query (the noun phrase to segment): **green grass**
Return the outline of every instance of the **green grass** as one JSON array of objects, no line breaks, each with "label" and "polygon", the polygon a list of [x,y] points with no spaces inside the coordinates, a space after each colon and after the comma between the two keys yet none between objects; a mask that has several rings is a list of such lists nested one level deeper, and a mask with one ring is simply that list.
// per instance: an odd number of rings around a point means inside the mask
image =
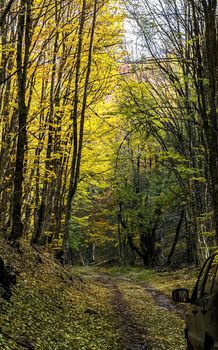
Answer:
[{"label": "green grass", "polygon": [[143,326],[147,334],[147,339],[149,344],[151,344],[151,348],[157,350],[186,350],[186,345],[184,335],[184,323],[182,319],[174,312],[166,310],[160,307],[156,304],[154,300],[145,290],[142,285],[137,285],[137,286],[126,281],[119,281],[119,287],[123,294],[125,299],[128,303],[129,307],[131,308],[132,314],[134,314],[138,324]]},{"label": "green grass", "polygon": [[152,269],[148,269],[141,267],[114,267],[106,269],[101,269],[102,272],[111,275],[109,276],[117,277],[128,278],[134,281],[144,282],[151,285],[158,290],[166,295],[166,296],[171,297],[172,290],[176,288],[187,288],[191,291],[195,284],[199,273],[199,270],[193,267],[184,268],[179,270],[173,271],[163,271],[159,272]]}]

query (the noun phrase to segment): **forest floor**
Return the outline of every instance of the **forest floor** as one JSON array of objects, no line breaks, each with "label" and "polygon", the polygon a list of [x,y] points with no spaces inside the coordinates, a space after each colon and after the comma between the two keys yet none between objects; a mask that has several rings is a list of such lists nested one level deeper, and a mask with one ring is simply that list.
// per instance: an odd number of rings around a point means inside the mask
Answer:
[{"label": "forest floor", "polygon": [[184,286],[191,289],[193,287],[197,272],[195,269],[189,270],[185,269],[172,272],[164,272],[158,273],[152,270],[148,270],[141,268],[117,268],[107,269],[77,268],[76,270],[83,279],[100,289],[109,294],[108,304],[110,304],[116,318],[118,333],[117,343],[112,347],[105,348],[110,349],[137,350],[165,350],[172,350],[187,349],[184,334],[184,321],[187,305],[181,304],[175,304],[171,299],[171,293],[174,288]]},{"label": "forest floor", "polygon": [[183,333],[184,327],[184,305],[177,306],[170,300],[171,290],[175,287],[184,286],[191,287],[194,283],[196,271],[184,269],[176,272],[157,272],[140,268],[116,268],[106,269],[77,267],[65,269],[48,254],[24,244],[19,254],[4,241],[0,240],[0,256],[18,273],[17,282],[9,302],[0,298],[0,350],[7,350],[67,350],[159,350],[163,349],[172,350],[186,349]]}]

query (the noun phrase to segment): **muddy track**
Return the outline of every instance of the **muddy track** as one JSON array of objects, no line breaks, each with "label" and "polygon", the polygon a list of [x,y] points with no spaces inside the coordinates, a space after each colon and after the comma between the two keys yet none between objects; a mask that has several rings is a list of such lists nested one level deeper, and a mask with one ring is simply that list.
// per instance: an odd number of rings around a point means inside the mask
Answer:
[{"label": "muddy track", "polygon": [[143,284],[139,284],[144,287],[146,292],[151,295],[157,306],[159,306],[159,308],[169,311],[170,311],[177,313],[183,320],[185,317],[185,313],[184,309],[179,308],[179,306],[170,301],[166,296],[151,286]]},{"label": "muddy track", "polygon": [[171,311],[174,312],[180,316],[180,318],[184,319],[186,313],[183,306],[181,309],[181,305],[175,303],[168,298],[162,293],[150,285],[147,284],[142,282],[137,282],[125,277],[126,278],[118,277],[117,280],[121,280],[122,281],[124,280],[135,285],[138,285],[144,288],[146,293],[148,293],[153,299],[158,307],[167,311]]},{"label": "muddy track", "polygon": [[105,287],[110,288],[112,296],[111,304],[119,322],[119,326],[121,331],[121,335],[119,349],[122,350],[148,350],[152,348],[148,343],[146,339],[146,333],[147,335],[146,329],[139,325],[136,320],[129,307],[127,302],[124,299],[122,294],[114,280],[108,276],[102,275],[95,279],[95,282],[99,283]]}]

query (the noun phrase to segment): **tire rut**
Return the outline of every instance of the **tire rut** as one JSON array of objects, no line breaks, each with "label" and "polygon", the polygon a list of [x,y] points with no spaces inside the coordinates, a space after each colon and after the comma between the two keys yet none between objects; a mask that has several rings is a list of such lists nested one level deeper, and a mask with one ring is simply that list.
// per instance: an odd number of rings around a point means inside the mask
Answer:
[{"label": "tire rut", "polygon": [[104,286],[110,289],[112,293],[112,299],[111,304],[116,315],[118,320],[121,332],[120,345],[119,350],[147,350],[151,349],[146,339],[146,333],[147,335],[146,329],[139,325],[136,320],[122,294],[118,287],[112,278],[107,276],[103,275],[96,278],[95,282],[99,283]]},{"label": "tire rut", "polygon": [[186,312],[184,308],[185,307],[179,307],[182,305],[179,305],[170,300],[170,299],[158,290],[156,289],[152,286],[148,284],[141,282],[137,282],[132,280],[128,278],[122,278],[118,277],[117,280],[125,280],[135,285],[138,285],[144,288],[146,293],[148,293],[153,299],[156,305],[161,309],[163,309],[167,311],[171,311],[176,313],[181,319],[185,319],[185,316]]},{"label": "tire rut", "polygon": [[163,294],[151,286],[147,285],[141,284],[145,289],[145,290],[153,299],[158,307],[165,310],[170,311],[177,313],[180,318],[184,319],[185,317],[185,310],[180,308],[179,307],[178,305],[174,304]]}]

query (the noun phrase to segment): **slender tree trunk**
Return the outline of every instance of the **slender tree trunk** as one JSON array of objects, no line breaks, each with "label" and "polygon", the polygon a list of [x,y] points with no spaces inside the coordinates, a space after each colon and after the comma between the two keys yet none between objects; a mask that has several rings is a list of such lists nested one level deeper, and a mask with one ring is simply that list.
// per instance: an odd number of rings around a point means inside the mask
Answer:
[{"label": "slender tree trunk", "polygon": [[97,12],[97,0],[95,0],[94,7],[92,23],[89,46],[87,67],[85,79],[81,113],[80,118],[79,132],[77,122],[78,118],[78,110],[79,84],[80,70],[82,50],[82,37],[84,29],[86,2],[87,1],[83,0],[82,10],[80,23],[79,36],[76,70],[75,91],[74,101],[73,122],[73,131],[74,141],[73,155],[71,169],[70,185],[67,199],[66,216],[66,227],[63,242],[63,246],[64,260],[66,264],[68,261],[68,256],[70,248],[69,245],[69,237],[71,221],[72,210],[73,200],[76,193],[79,178],[82,155],[83,143],[84,127],[88,93],[90,75],[91,71],[93,49],[95,29],[96,24]]},{"label": "slender tree trunk", "polygon": [[168,256],[167,261],[167,265],[170,265],[171,263],[172,258],[174,254],[175,250],[177,244],[179,239],[179,235],[181,230],[182,225],[185,213],[185,212],[184,208],[181,213],[179,221],[177,226],[175,235],[174,240],[172,245],[171,250]]},{"label": "slender tree trunk", "polygon": [[205,20],[205,37],[206,59],[206,66],[209,83],[208,96],[208,120],[209,128],[205,130],[209,148],[208,152],[209,154],[209,164],[211,176],[212,197],[214,209],[214,215],[216,239],[218,245],[218,133],[218,65],[218,34],[217,7],[217,0],[209,1],[202,0],[204,10]]},{"label": "slender tree trunk", "polygon": [[[36,227],[31,242],[33,244],[39,244],[41,241],[43,233],[45,219],[46,213],[46,207],[48,192],[49,184],[48,179],[49,173],[52,168],[51,156],[53,148],[53,126],[52,126],[54,114],[54,93],[55,87],[56,67],[56,63],[58,47],[58,41],[59,33],[56,33],[54,43],[53,53],[52,68],[51,80],[50,95],[49,111],[48,122],[49,125],[48,130],[48,140],[46,154],[45,175],[45,179],[43,183],[43,187],[41,197],[41,202],[38,211],[38,218]],[[58,26],[58,22],[56,18],[56,23]]]},{"label": "slender tree trunk", "polygon": [[[15,245],[19,245],[19,241],[23,232],[23,225],[21,216],[22,204],[24,168],[24,157],[27,144],[27,132],[26,128],[27,116],[28,113],[26,105],[26,91],[27,69],[29,57],[30,42],[31,14],[31,2],[26,0],[21,0],[20,10],[18,18],[18,28],[17,51],[17,67],[18,89],[18,136],[16,154],[16,159],[14,179],[14,188],[12,202],[13,209],[12,210],[12,225],[10,238]],[[24,53],[23,52],[23,46],[25,46]]]}]

